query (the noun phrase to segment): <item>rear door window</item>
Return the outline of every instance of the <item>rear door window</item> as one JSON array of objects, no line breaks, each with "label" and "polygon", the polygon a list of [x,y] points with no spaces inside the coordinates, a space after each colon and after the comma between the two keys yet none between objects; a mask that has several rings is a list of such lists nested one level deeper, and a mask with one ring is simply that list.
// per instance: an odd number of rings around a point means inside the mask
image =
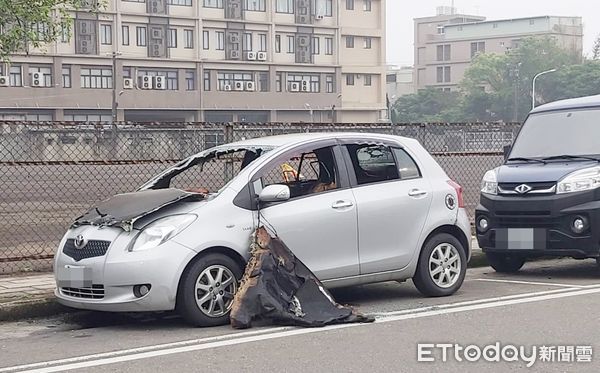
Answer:
[{"label": "rear door window", "polygon": [[399,179],[399,171],[395,161],[393,153],[391,148],[384,145],[352,144],[347,146],[358,185],[363,185],[367,184]]},{"label": "rear door window", "polygon": [[399,174],[399,178],[402,180],[406,180],[418,178],[422,176],[420,171],[416,163],[413,159],[405,150],[398,148],[394,148],[393,151],[398,166]]}]

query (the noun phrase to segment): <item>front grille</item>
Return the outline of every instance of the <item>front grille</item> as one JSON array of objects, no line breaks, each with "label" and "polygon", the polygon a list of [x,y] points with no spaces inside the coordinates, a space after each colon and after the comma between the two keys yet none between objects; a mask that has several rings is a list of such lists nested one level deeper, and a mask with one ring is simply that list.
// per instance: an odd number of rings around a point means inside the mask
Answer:
[{"label": "front grille", "polygon": [[[525,196],[532,194],[551,194],[555,192],[556,182],[534,182],[530,183],[499,183],[498,186],[500,194],[515,194]],[[532,189],[528,192],[523,194],[518,193],[515,189],[519,186],[524,184],[528,186]]]},{"label": "front grille", "polygon": [[79,249],[75,247],[74,239],[68,239],[65,244],[63,248],[63,253],[77,261],[88,258],[104,256],[106,253],[110,245],[110,241],[94,240],[88,241],[86,245]]},{"label": "front grille", "polygon": [[104,299],[104,285],[92,285],[92,287],[84,288],[78,288],[64,287],[60,288],[62,295],[78,298],[91,299]]}]

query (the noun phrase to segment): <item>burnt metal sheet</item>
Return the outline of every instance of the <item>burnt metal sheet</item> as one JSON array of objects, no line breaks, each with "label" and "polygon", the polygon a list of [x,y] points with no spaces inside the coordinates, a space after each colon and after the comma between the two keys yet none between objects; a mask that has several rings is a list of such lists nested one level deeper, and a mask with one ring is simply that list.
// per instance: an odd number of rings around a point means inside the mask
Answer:
[{"label": "burnt metal sheet", "polygon": [[346,323],[373,322],[375,318],[360,314],[350,307],[339,305],[312,272],[300,261],[280,239],[271,237],[264,228],[259,228],[255,233],[256,239],[253,244],[251,258],[246,268],[240,288],[235,296],[230,316],[232,328],[241,329],[251,327],[252,321],[258,319],[269,320],[278,325],[291,325],[309,327],[321,327],[327,325]]},{"label": "burnt metal sheet", "polygon": [[72,226],[75,227],[84,225],[107,226],[119,226],[128,232],[133,228],[133,224],[139,219],[168,206],[184,200],[203,199],[203,195],[176,189],[160,189],[158,190],[148,190],[131,193],[119,194],[101,202],[91,208],[84,214],[76,219]]}]

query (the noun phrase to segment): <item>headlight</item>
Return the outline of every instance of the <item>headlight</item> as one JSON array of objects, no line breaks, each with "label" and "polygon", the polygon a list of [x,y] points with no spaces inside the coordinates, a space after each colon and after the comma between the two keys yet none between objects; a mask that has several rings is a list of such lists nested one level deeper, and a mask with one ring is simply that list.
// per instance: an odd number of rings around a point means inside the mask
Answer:
[{"label": "headlight", "polygon": [[483,178],[481,186],[481,192],[487,194],[497,195],[498,188],[497,177],[497,171],[495,170],[491,170],[486,172]]},{"label": "headlight", "polygon": [[137,237],[133,245],[129,247],[129,251],[141,251],[156,247],[173,237],[185,229],[195,220],[197,216],[192,214],[185,214],[183,215],[175,215],[159,219],[146,226]]},{"label": "headlight", "polygon": [[557,194],[561,194],[578,192],[590,190],[600,187],[600,166],[596,166],[594,167],[588,168],[576,171],[568,175],[562,180],[558,182],[557,189]]}]

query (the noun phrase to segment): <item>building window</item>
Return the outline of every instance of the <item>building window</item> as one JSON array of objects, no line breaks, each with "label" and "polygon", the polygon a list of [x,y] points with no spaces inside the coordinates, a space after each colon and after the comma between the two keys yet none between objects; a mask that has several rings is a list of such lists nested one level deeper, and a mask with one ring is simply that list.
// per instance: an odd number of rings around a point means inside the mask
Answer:
[{"label": "building window", "polygon": [[168,0],[168,4],[170,5],[181,6],[186,6],[191,7],[192,5],[192,0]]},{"label": "building window", "polygon": [[354,0],[346,0],[346,9],[349,10],[354,10]]},{"label": "building window", "polygon": [[217,72],[218,84],[217,90],[224,91],[226,85],[233,86],[235,81],[252,82],[254,81],[253,72],[233,72],[228,71],[228,72]]},{"label": "building window", "polygon": [[369,11],[369,13],[372,9],[372,1],[370,0],[363,0],[363,10],[365,11]]},{"label": "building window", "polygon": [[22,69],[21,65],[11,65],[10,69],[9,70],[9,75],[10,85],[14,87],[20,87],[23,85],[22,76]]},{"label": "building window", "polygon": [[312,38],[312,52],[315,56],[316,55],[320,54],[320,38],[317,36]]},{"label": "building window", "polygon": [[269,90],[269,73],[267,72],[259,72],[258,75],[258,90],[261,92],[268,92]]},{"label": "building window", "polygon": [[328,37],[326,38],[325,39],[325,54],[328,55],[333,55],[333,38],[329,37]]},{"label": "building window", "polygon": [[186,86],[186,90],[189,91],[193,91],[196,89],[195,82],[195,78],[196,74],[194,70],[186,70],[185,74]]},{"label": "building window", "polygon": [[294,12],[294,0],[276,0],[276,12],[278,13],[282,13],[293,14]]},{"label": "building window", "polygon": [[320,93],[320,75],[310,74],[288,73],[287,76],[287,83],[296,82],[301,83],[305,81],[309,83],[310,92],[315,93]]},{"label": "building window", "polygon": [[185,29],[184,32],[184,48],[187,49],[193,49],[194,47],[194,30],[189,29]]},{"label": "building window", "polygon": [[216,49],[219,50],[224,50],[225,48],[225,32],[223,31],[216,31],[217,46]]},{"label": "building window", "polygon": [[346,48],[354,48],[354,36],[347,36],[345,37],[346,43]]},{"label": "building window", "polygon": [[365,74],[364,77],[364,86],[372,86],[372,75],[368,74]]},{"label": "building window", "polygon": [[34,39],[38,41],[43,41],[47,39],[49,30],[49,27],[48,23],[44,22],[38,22],[31,25],[31,29],[34,35]]},{"label": "building window", "polygon": [[276,75],[276,91],[278,92],[282,92],[282,74],[281,72],[277,72]]},{"label": "building window", "polygon": [[61,28],[61,42],[64,43],[70,43],[71,38],[70,27],[67,25],[62,25]]},{"label": "building window", "polygon": [[143,76],[164,76],[166,81],[166,90],[178,90],[178,70],[153,70],[137,69],[137,76],[139,81]]},{"label": "building window", "polygon": [[372,47],[372,38],[370,37],[365,37],[364,40],[364,49],[371,49]]},{"label": "building window", "polygon": [[147,28],[144,26],[137,26],[136,29],[136,42],[137,46],[142,47],[148,46],[147,45],[146,39],[147,35]]},{"label": "building window", "polygon": [[112,25],[108,24],[101,24],[100,27],[100,41],[102,45],[112,45]]},{"label": "building window", "polygon": [[450,66],[439,66],[441,67],[437,67],[437,83],[449,83],[451,80],[451,70]]},{"label": "building window", "polygon": [[438,27],[437,25],[437,34],[445,34],[445,29],[443,25],[439,25]]},{"label": "building window", "polygon": [[243,51],[251,51],[253,50],[252,45],[252,33],[244,33],[243,36],[244,36],[243,45]]},{"label": "building window", "polygon": [[244,3],[245,9],[249,11],[259,11],[264,12],[266,9],[265,0],[245,0]]},{"label": "building window", "polygon": [[264,52],[268,51],[267,50],[267,35],[265,34],[258,34],[259,38],[259,51]]},{"label": "building window", "polygon": [[495,28],[493,29],[498,28],[498,23],[493,23],[493,28]]},{"label": "building window", "polygon": [[203,33],[203,48],[204,50],[208,50],[210,47],[210,34],[208,30],[204,30]]},{"label": "building window", "polygon": [[534,19],[530,19],[529,23],[530,25],[534,25],[535,24],[535,20]]},{"label": "building window", "polygon": [[325,0],[325,16],[330,17],[334,16],[333,15],[333,0]]},{"label": "building window", "polygon": [[62,84],[63,88],[70,88],[72,87],[71,78],[71,66],[63,66],[62,69]]},{"label": "building window", "polygon": [[471,58],[474,58],[477,54],[481,53],[485,53],[485,42],[472,42],[471,45]]},{"label": "building window", "polygon": [[287,49],[287,53],[294,53],[295,51],[295,37],[292,35],[288,35],[287,38],[288,43],[286,44],[288,45]]},{"label": "building window", "polygon": [[450,43],[445,45],[438,45],[437,48],[437,61],[449,61],[451,58],[451,47]]},{"label": "building window", "polygon": [[113,79],[112,68],[95,67],[93,68],[83,68],[80,70],[81,88],[87,88],[111,89],[113,85]]},{"label": "building window", "polygon": [[223,0],[204,0],[203,2],[203,6],[209,8],[223,8]]},{"label": "building window", "polygon": [[52,75],[52,68],[48,66],[30,66],[29,69],[29,75],[31,78],[29,86],[35,86],[35,83],[34,83],[32,78],[34,73],[42,73],[43,75],[43,80],[39,82],[40,85],[44,87],[51,87],[53,86]]},{"label": "building window", "polygon": [[349,86],[353,86],[354,84],[354,78],[355,80],[354,74],[346,74],[346,85]]},{"label": "building window", "polygon": [[211,72],[209,71],[204,71],[203,76],[203,90],[206,91],[210,91],[211,89]]},{"label": "building window", "polygon": [[177,40],[177,29],[168,29],[168,38],[167,43],[169,48],[177,48],[178,43]]},{"label": "building window", "polygon": [[281,53],[281,35],[276,35],[275,38],[275,52],[277,53]]},{"label": "building window", "polygon": [[329,74],[327,75],[326,76],[326,92],[329,93],[334,93],[335,91],[335,85],[334,76],[330,74]]},{"label": "building window", "polygon": [[122,28],[122,45],[125,46],[129,46],[130,44],[129,26],[123,25]]}]

